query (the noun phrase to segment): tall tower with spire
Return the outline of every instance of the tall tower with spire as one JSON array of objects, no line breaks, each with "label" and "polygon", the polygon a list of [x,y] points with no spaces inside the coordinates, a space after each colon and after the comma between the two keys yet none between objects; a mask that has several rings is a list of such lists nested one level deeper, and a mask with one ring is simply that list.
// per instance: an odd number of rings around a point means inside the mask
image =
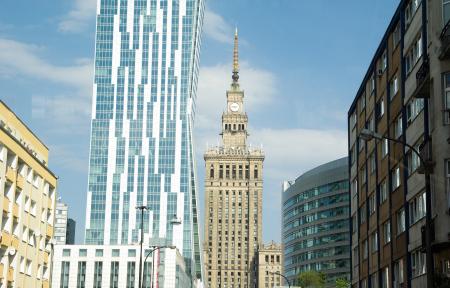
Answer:
[{"label": "tall tower with spire", "polygon": [[205,277],[209,287],[213,288],[217,287],[252,288],[257,287],[257,263],[256,259],[258,248],[262,240],[262,213],[263,169],[264,154],[262,150],[257,148],[252,148],[247,145],[248,129],[248,117],[244,108],[244,91],[241,90],[239,82],[239,67],[238,34],[236,29],[234,40],[232,83],[226,94],[226,108],[222,116],[222,142],[220,146],[208,148],[204,155],[205,163],[205,220],[204,257],[206,273]]}]

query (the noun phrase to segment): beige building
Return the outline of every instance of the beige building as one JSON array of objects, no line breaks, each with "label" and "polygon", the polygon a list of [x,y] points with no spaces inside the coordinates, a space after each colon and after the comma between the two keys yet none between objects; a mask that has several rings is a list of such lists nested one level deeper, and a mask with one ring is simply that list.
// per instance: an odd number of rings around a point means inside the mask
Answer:
[{"label": "beige building", "polygon": [[18,117],[0,100],[0,205],[2,209],[0,243],[0,287],[16,287],[20,288],[39,287],[49,287],[53,228],[57,177],[47,168],[48,158],[48,149]]},{"label": "beige building", "polygon": [[276,243],[272,242],[271,244],[265,245],[260,245],[258,253],[258,288],[270,288],[274,287],[281,286],[283,281],[281,274],[283,274],[282,250],[281,245],[277,245]]},{"label": "beige building", "polygon": [[209,148],[204,155],[206,172],[205,177],[205,230],[204,257],[206,272],[206,280],[209,287],[240,287],[245,288],[256,287],[257,279],[257,250],[262,238],[262,212],[263,168],[264,152],[260,149],[251,148],[247,145],[248,127],[248,119],[244,107],[244,93],[239,86],[238,37],[236,32],[232,82],[230,89],[226,93],[227,107],[222,116],[222,145],[214,148]]}]

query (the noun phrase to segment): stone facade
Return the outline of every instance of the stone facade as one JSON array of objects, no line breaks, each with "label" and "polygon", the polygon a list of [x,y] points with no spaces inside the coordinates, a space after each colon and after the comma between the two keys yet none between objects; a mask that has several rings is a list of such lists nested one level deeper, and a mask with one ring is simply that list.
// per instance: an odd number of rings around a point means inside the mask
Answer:
[{"label": "stone facade", "polygon": [[262,212],[263,168],[264,154],[261,149],[254,149],[247,146],[248,126],[248,119],[244,107],[244,93],[240,88],[239,82],[238,45],[238,37],[236,32],[235,39],[233,74],[231,87],[227,92],[227,109],[222,116],[222,145],[214,148],[209,148],[204,155],[206,172],[205,177],[205,230],[204,257],[206,272],[206,278],[209,287],[240,287],[245,288],[256,287],[257,279],[257,252],[262,239]]},{"label": "stone facade", "polygon": [[260,245],[258,253],[258,286],[256,287],[263,288],[270,287],[270,288],[278,286],[282,284],[283,265],[282,256],[282,250],[281,245],[277,245],[276,243],[272,242],[271,244],[265,245]]}]

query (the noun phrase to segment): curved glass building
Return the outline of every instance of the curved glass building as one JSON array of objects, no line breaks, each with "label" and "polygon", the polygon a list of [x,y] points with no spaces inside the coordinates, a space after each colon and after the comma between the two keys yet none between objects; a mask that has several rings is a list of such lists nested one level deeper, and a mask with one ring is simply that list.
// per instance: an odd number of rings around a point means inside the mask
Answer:
[{"label": "curved glass building", "polygon": [[285,182],[283,188],[282,203],[283,207],[282,228],[282,239],[284,248],[284,270],[286,275],[291,281],[295,281],[299,273],[311,270],[321,271],[326,274],[328,284],[333,287],[337,278],[350,278],[349,190],[348,177],[348,158],[342,158],[317,167],[305,173],[293,181]]}]

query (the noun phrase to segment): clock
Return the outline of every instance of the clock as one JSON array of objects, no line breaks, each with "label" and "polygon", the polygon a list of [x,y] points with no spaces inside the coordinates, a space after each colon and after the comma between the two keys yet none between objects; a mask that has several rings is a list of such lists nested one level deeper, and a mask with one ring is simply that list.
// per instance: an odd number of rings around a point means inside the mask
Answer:
[{"label": "clock", "polygon": [[233,112],[237,112],[239,109],[239,104],[237,103],[231,103],[230,106],[229,105],[231,111]]}]

